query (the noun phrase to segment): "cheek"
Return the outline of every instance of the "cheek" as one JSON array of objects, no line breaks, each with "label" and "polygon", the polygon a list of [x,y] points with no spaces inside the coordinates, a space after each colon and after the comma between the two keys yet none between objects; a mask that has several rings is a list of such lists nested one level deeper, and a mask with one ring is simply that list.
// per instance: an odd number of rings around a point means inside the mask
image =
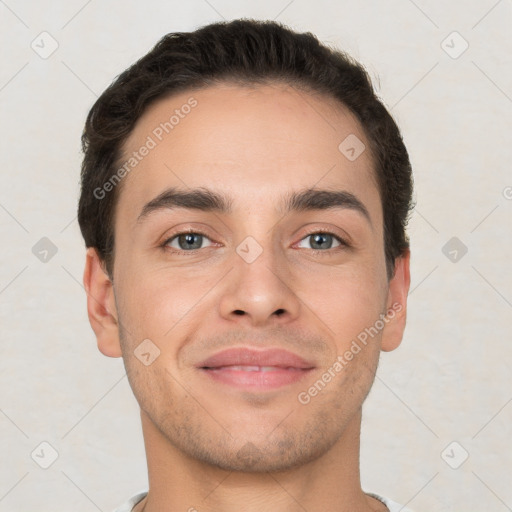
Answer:
[{"label": "cheek", "polygon": [[298,295],[307,307],[311,309],[320,320],[328,329],[328,333],[335,341],[338,354],[357,337],[360,333],[374,325],[382,312],[386,297],[384,282],[381,276],[367,267],[363,268],[351,269],[347,268],[331,269],[323,275],[317,272],[315,276],[302,277]]},{"label": "cheek", "polygon": [[181,332],[194,317],[190,314],[196,307],[200,307],[201,299],[217,281],[210,276],[202,276],[182,270],[145,269],[141,266],[137,270],[133,270],[120,277],[119,281],[121,285],[119,290],[121,319],[126,330],[138,339],[148,338],[154,340],[159,346],[175,332]]}]

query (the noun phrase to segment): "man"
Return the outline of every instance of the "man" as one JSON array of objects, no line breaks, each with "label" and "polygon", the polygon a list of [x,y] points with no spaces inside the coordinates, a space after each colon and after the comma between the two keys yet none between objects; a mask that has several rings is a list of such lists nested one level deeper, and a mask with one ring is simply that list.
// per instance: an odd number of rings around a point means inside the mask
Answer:
[{"label": "man", "polygon": [[130,384],[139,403],[148,465],[149,491],[135,495],[120,511],[252,512],[257,511],[359,512],[406,510],[393,501],[361,490],[359,467],[359,446],[362,406],[374,380],[380,352],[393,350],[400,344],[405,326],[410,252],[405,229],[411,207],[412,181],[409,159],[396,124],[375,95],[365,70],[345,54],[323,47],[312,34],[298,34],[277,23],[239,20],[206,26],[194,32],[168,34],[148,54],[120,75],[96,102],[88,116],[83,137],[84,155],[78,220],[88,249],[84,274],[89,318],[102,354],[123,358]]}]

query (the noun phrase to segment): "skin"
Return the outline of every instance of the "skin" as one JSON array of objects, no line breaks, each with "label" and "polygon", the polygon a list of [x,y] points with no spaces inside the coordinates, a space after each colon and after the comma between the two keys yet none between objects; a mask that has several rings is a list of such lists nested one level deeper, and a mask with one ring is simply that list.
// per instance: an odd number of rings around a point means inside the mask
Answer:
[{"label": "skin", "polygon": [[[150,494],[136,507],[137,511],[259,512],[263,510],[360,512],[387,510],[383,504],[361,491],[359,467],[359,445],[362,405],[374,380],[380,352],[394,350],[401,342],[406,320],[406,301],[410,283],[408,251],[396,260],[394,277],[388,281],[385,269],[382,208],[369,149],[351,163],[337,147],[351,133],[368,145],[363,129],[347,109],[330,98],[312,95],[282,84],[247,87],[225,84],[157,100],[140,118],[124,147],[127,156],[141,147],[155,128],[193,95],[199,104],[123,179],[115,219],[116,258],[111,282],[94,248],[88,248],[83,282],[88,295],[88,315],[102,354],[123,358],[131,387],[139,403],[148,464]],[[283,347],[315,363],[315,371],[304,380],[269,391],[249,392],[213,382],[194,366],[219,350],[234,346]],[[206,186],[232,197],[232,213],[224,214],[180,208],[159,210],[137,223],[142,207],[170,186],[186,189]],[[276,208],[284,194],[305,188],[345,190],[357,196],[369,212],[371,223],[351,208],[281,213]],[[357,335],[373,324],[396,303],[402,307],[326,387],[304,406],[297,400],[298,393],[308,389],[350,346]],[[162,247],[178,230],[189,227],[208,235],[195,253],[177,254],[178,238]],[[264,251],[253,263],[247,263],[235,250],[248,235],[254,238]],[[351,242],[349,247],[338,246],[335,238],[330,248],[315,248],[311,235],[322,229]],[[159,356],[147,367],[133,353],[146,338],[161,350]]]}]

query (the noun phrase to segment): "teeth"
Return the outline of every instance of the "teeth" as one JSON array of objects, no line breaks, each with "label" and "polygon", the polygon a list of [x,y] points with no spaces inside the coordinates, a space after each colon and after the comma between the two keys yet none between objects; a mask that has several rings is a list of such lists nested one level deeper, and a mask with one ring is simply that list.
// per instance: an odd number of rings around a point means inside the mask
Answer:
[{"label": "teeth", "polygon": [[270,366],[229,366],[225,367],[221,367],[220,369],[227,369],[243,371],[262,372],[275,371],[280,369],[281,368]]}]

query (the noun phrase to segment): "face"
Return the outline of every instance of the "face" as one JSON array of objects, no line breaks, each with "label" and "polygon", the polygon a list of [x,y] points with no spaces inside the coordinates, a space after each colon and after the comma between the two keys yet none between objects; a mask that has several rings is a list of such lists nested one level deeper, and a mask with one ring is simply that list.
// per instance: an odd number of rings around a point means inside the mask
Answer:
[{"label": "face", "polygon": [[137,162],[123,178],[115,215],[115,262],[110,307],[112,322],[109,328],[95,327],[100,349],[110,356],[122,353],[130,383],[145,418],[176,448],[184,454],[227,470],[276,471],[303,464],[324,454],[338,442],[350,421],[357,415],[373,381],[380,351],[395,348],[401,339],[408,281],[407,260],[400,260],[397,275],[388,283],[384,257],[382,208],[368,148],[354,160],[354,152],[340,144],[350,135],[356,154],[369,143],[356,119],[341,104],[282,85],[247,87],[224,85],[178,95],[157,101],[139,120],[124,147],[126,161],[137,151]]}]

